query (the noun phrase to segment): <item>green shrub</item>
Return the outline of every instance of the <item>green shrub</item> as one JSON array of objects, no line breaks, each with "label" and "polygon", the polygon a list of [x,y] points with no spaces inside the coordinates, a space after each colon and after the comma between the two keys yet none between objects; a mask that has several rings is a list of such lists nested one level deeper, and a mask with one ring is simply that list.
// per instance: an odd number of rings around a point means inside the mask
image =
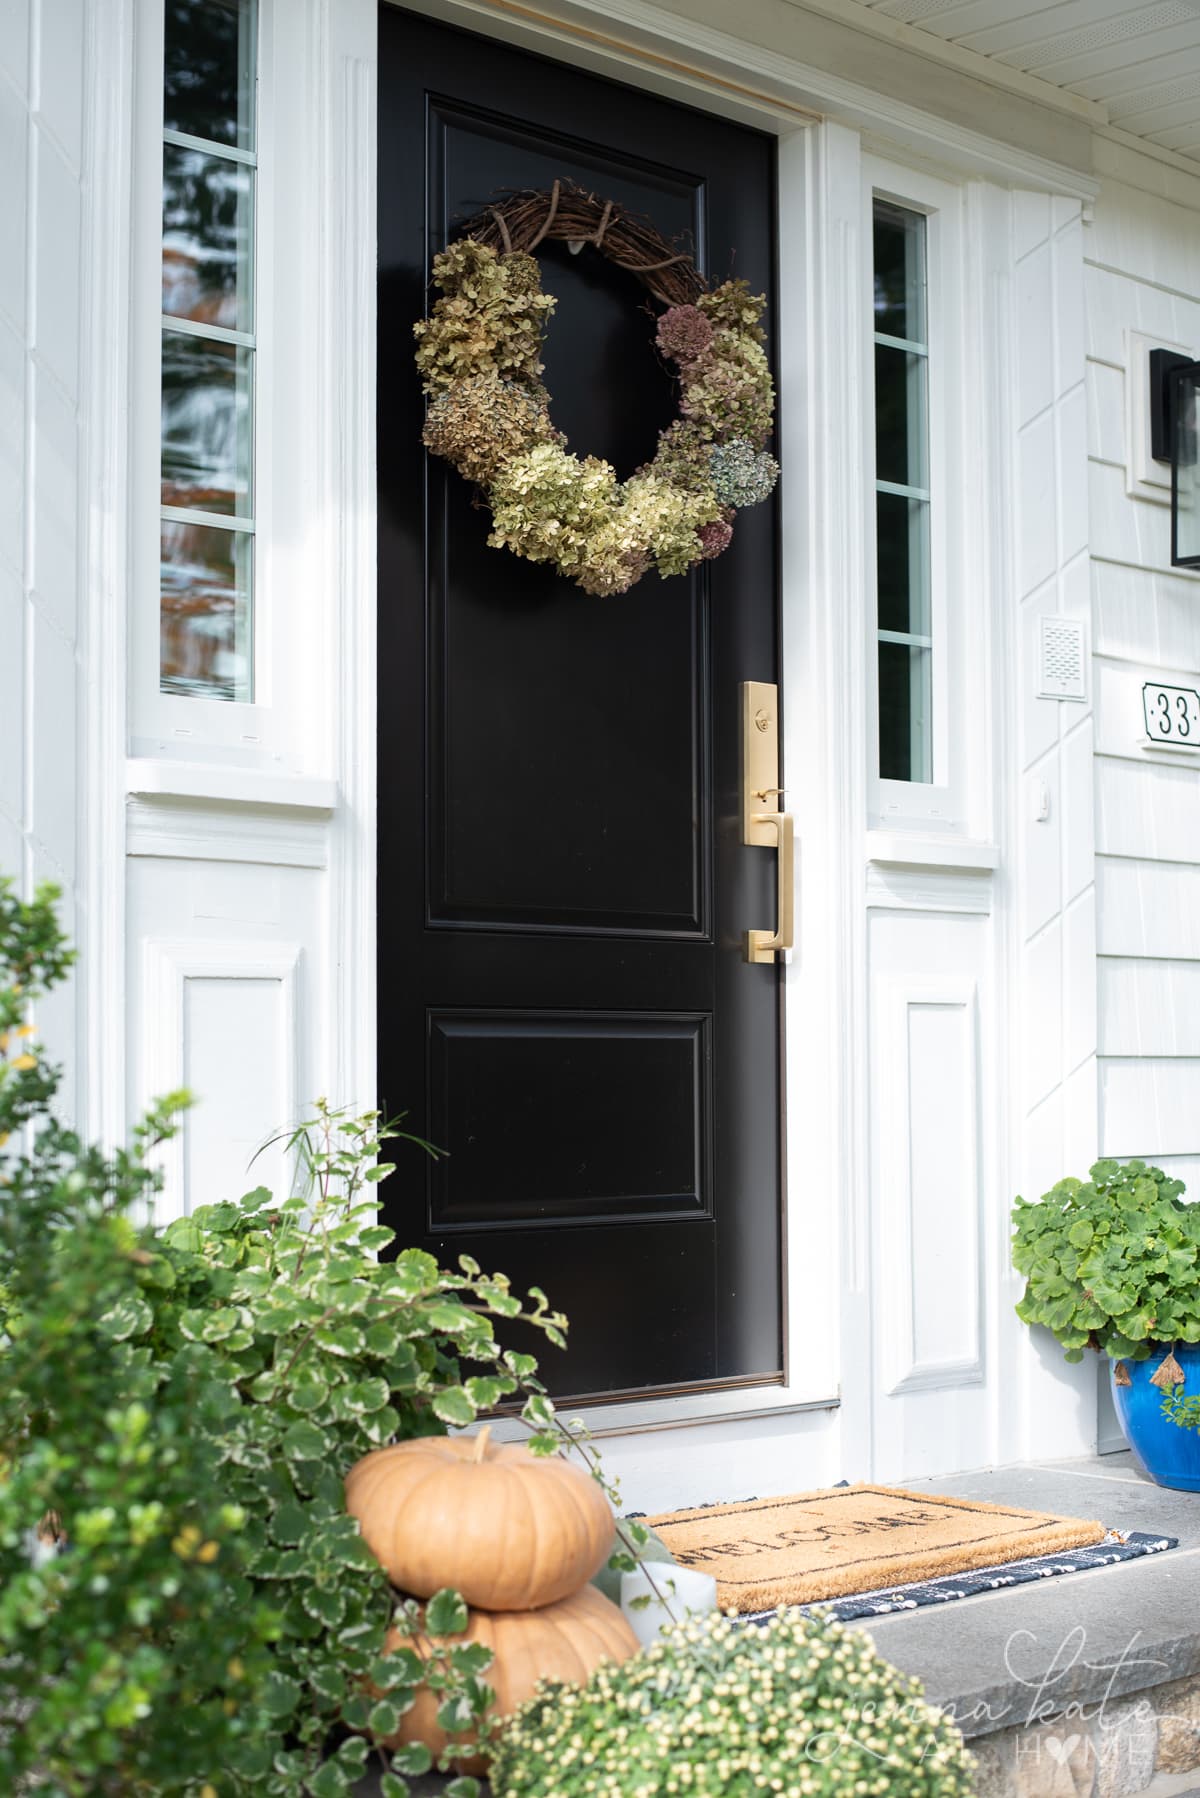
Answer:
[{"label": "green shrub", "polygon": [[795,1798],[857,1794],[879,1798],[968,1798],[973,1789],[970,1758],[954,1725],[923,1701],[920,1686],[877,1656],[867,1637],[818,1612],[782,1611],[761,1627],[713,1614],[671,1626],[649,1649],[618,1667],[603,1664],[583,1688],[546,1684],[500,1730],[491,1773],[495,1798],[662,1798],[681,1791],[693,1798],[745,1798],[754,1793],[777,1792]]},{"label": "green shrub", "polygon": [[[439,1432],[520,1391],[537,1452],[555,1452],[563,1436],[530,1356],[500,1349],[493,1325],[518,1319],[560,1344],[566,1324],[538,1292],[529,1307],[465,1257],[454,1274],[416,1250],[378,1261],[393,1233],[378,1224],[374,1185],[393,1170],[375,1156],[393,1130],[321,1107],[292,1141],[310,1180],[306,1194],[277,1202],[263,1189],[156,1229],[141,1222],[159,1184],[146,1156],[171,1130],[181,1094],[164,1101],[126,1150],[110,1156],[84,1144],[48,1112],[56,1083],[24,1021],[29,1001],[61,979],[69,962],[48,888],[24,905],[0,882],[0,1790],[79,1798],[98,1794],[341,1798],[364,1768],[369,1746],[360,1731],[391,1732],[427,1670],[412,1652],[381,1655],[388,1625],[407,1616],[344,1510],[342,1476],[360,1455],[389,1440]],[[479,1649],[450,1646],[432,1681],[443,1688],[443,1725],[468,1735],[488,1699]],[[428,1754],[406,1749],[384,1776],[385,1798],[405,1792],[402,1774],[427,1768]],[[32,1540],[39,1520],[60,1519],[66,1550],[47,1559]]]},{"label": "green shrub", "polygon": [[1140,1161],[1103,1160],[1092,1166],[1088,1182],[1066,1178],[1034,1204],[1018,1197],[1014,1209],[1013,1265],[1027,1278],[1025,1293],[1015,1309],[1024,1322],[1044,1325],[1057,1337],[1069,1361],[1081,1361],[1085,1348],[1093,1347],[1116,1359],[1145,1360],[1156,1342],[1200,1341],[1200,1209],[1182,1202],[1183,1183]]}]

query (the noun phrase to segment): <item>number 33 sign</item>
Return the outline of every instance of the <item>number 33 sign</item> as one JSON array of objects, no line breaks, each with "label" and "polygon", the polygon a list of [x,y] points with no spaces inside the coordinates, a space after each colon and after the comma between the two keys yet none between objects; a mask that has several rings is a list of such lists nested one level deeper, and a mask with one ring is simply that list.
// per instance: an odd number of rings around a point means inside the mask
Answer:
[{"label": "number 33 sign", "polygon": [[1145,682],[1143,686],[1143,701],[1146,730],[1151,740],[1200,750],[1200,691]]}]

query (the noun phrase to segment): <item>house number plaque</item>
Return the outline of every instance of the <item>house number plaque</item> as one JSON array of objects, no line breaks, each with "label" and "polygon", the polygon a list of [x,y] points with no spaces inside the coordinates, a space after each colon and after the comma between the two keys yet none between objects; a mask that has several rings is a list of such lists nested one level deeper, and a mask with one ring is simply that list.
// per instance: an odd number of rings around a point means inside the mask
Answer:
[{"label": "house number plaque", "polygon": [[1160,742],[1172,747],[1200,750],[1200,690],[1148,682],[1143,685],[1143,705],[1147,735],[1152,742]]}]

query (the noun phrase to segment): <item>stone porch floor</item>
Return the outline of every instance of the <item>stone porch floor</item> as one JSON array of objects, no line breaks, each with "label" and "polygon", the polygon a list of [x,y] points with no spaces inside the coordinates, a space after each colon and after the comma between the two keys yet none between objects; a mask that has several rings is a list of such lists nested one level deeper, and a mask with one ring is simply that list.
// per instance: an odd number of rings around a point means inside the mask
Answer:
[{"label": "stone porch floor", "polygon": [[[868,1627],[880,1653],[923,1680],[930,1701],[950,1710],[980,1761],[978,1798],[1200,1798],[1200,1496],[1160,1489],[1137,1472],[1127,1453],[1074,1461],[1046,1462],[903,1482],[907,1487],[1099,1519],[1111,1527],[1177,1536],[1180,1547],[1160,1556],[881,1618]],[[426,1798],[441,1791],[445,1780],[432,1776],[413,1785]],[[372,1779],[359,1787],[359,1798],[372,1798],[379,1788]]]}]

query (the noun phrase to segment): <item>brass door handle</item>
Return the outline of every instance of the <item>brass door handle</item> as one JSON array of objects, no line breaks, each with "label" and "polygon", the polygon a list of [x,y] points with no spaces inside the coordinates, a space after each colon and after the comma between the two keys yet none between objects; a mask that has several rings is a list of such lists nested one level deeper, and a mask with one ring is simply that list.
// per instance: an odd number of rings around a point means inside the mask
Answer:
[{"label": "brass door handle", "polygon": [[747,846],[773,848],[777,854],[777,930],[749,929],[745,936],[746,959],[753,963],[773,963],[778,952],[792,947],[794,935],[794,822],[791,814],[778,809],[781,796],[778,730],[778,692],[774,683],[744,682],[742,686],[742,741],[741,780],[742,838]]},{"label": "brass door handle", "polygon": [[774,825],[776,834],[778,900],[777,905],[777,927],[774,933],[765,929],[749,929],[746,933],[745,947],[747,960],[752,963],[774,962],[776,952],[791,949],[794,938],[794,820],[789,812],[760,812],[752,814],[751,821],[755,826]]}]

